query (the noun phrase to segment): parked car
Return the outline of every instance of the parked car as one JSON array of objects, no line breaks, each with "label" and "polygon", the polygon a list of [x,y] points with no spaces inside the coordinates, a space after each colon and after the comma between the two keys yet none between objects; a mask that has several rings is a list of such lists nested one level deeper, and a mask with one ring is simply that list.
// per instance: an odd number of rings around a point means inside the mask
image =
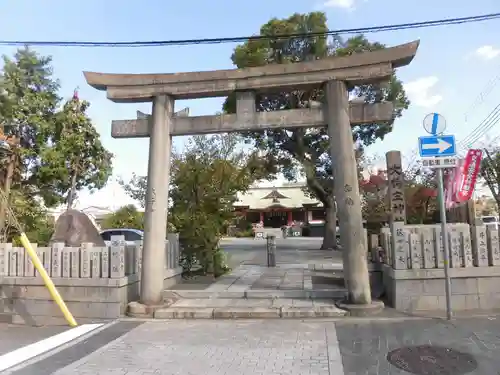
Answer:
[{"label": "parked car", "polygon": [[135,241],[143,240],[144,234],[142,230],[124,228],[122,229],[109,229],[101,231],[100,234],[107,246],[109,246],[111,242],[111,236],[124,236],[127,246],[131,246],[135,245]]},{"label": "parked car", "polygon": [[490,225],[495,226],[495,229],[498,230],[499,226],[499,221],[498,217],[494,216],[484,216],[481,218],[483,223],[486,225]]}]

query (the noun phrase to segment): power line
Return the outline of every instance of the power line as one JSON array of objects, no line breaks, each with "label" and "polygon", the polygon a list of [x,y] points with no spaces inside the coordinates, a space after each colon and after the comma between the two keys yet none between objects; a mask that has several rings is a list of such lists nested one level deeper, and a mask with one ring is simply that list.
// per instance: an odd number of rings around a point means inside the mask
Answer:
[{"label": "power line", "polygon": [[488,130],[491,123],[494,119],[496,115],[500,113],[500,104],[498,104],[486,117],[481,123],[466,136],[463,140],[459,142],[459,146],[469,146],[476,141]]},{"label": "power line", "polygon": [[480,93],[475,99],[474,101],[464,115],[464,119],[467,123],[468,118],[471,113],[475,108],[483,103],[485,99],[493,90],[496,86],[500,80],[500,74],[488,82]]},{"label": "power line", "polygon": [[250,40],[256,41],[261,40],[277,40],[290,39],[309,38],[349,34],[361,34],[410,29],[424,28],[486,21],[500,18],[500,13],[492,13],[482,15],[456,18],[442,19],[438,20],[377,26],[358,28],[332,30],[327,32],[318,32],[280,35],[247,36],[216,38],[192,39],[153,41],[130,41],[116,42],[94,41],[38,41],[0,40],[0,45],[9,46],[21,46],[25,45],[36,46],[84,47],[147,47],[210,44],[235,43]]},{"label": "power line", "polygon": [[486,117],[464,140],[459,143],[459,148],[469,148],[500,121],[500,104],[498,104]]}]

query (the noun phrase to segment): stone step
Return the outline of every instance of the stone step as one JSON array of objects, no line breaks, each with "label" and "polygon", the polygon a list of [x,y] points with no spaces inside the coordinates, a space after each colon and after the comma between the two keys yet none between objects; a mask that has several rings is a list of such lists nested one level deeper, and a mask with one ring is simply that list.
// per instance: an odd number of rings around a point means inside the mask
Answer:
[{"label": "stone step", "polygon": [[334,300],[310,301],[292,299],[264,300],[260,299],[248,300],[227,300],[218,299],[214,300],[200,299],[196,300],[195,299],[178,301],[170,306],[156,310],[154,314],[154,318],[159,319],[259,319],[282,318],[319,318],[342,317],[346,315],[346,311],[336,307]]},{"label": "stone step", "polygon": [[266,289],[251,289],[235,291],[230,291],[226,290],[222,291],[202,290],[165,290],[163,294],[164,299],[270,299],[283,298],[306,299],[322,299],[326,298],[337,299],[343,299],[346,295],[346,289],[342,288],[337,289],[317,289],[311,290],[295,289],[272,290]]}]

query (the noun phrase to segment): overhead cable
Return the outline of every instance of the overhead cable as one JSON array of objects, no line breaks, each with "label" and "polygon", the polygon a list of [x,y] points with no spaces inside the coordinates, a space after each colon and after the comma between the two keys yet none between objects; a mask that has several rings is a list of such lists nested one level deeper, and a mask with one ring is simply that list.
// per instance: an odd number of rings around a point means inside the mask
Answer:
[{"label": "overhead cable", "polygon": [[332,30],[325,32],[317,32],[276,35],[265,35],[211,38],[170,40],[144,41],[116,41],[112,42],[100,41],[50,41],[22,40],[0,40],[0,45],[9,46],[21,46],[25,45],[36,46],[80,47],[149,47],[172,46],[186,45],[209,44],[236,43],[247,41],[297,39],[321,37],[338,35],[375,33],[380,32],[433,27],[449,25],[453,25],[486,21],[500,18],[500,13],[491,13],[482,15],[457,18],[442,19],[438,20],[367,27]]}]

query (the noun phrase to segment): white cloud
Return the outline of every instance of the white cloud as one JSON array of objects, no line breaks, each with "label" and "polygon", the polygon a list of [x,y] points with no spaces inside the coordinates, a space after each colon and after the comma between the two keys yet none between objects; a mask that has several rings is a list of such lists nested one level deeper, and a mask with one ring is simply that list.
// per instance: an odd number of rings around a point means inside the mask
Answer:
[{"label": "white cloud", "polygon": [[404,84],[404,88],[412,103],[414,105],[427,108],[435,105],[442,101],[443,97],[437,94],[433,95],[431,91],[435,86],[438,81],[438,78],[434,76],[427,77],[423,77],[413,81]]},{"label": "white cloud", "polygon": [[475,52],[475,55],[485,60],[490,60],[500,55],[500,49],[497,49],[490,45],[480,46]]},{"label": "white cloud", "polygon": [[327,0],[324,4],[325,7],[333,7],[347,9],[353,9],[354,7],[355,0]]}]

